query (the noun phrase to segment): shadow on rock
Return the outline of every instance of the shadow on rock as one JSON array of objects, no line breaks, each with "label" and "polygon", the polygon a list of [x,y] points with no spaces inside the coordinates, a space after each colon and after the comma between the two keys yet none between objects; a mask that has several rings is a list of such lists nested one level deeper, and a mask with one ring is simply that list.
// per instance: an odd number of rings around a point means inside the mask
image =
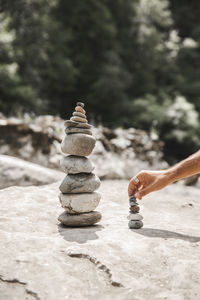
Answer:
[{"label": "shadow on rock", "polygon": [[171,231],[165,230],[156,229],[150,228],[143,228],[139,230],[131,230],[138,234],[140,234],[144,236],[156,238],[166,238],[164,239],[170,238],[179,239],[191,242],[191,243],[195,243],[200,241],[200,237],[190,236],[191,235],[186,235]]},{"label": "shadow on rock", "polygon": [[72,228],[65,227],[64,225],[59,224],[58,226],[58,230],[60,234],[66,241],[71,242],[76,242],[81,244],[85,243],[89,240],[94,240],[99,238],[96,232],[101,231],[104,227],[100,225],[95,225],[86,227]]}]

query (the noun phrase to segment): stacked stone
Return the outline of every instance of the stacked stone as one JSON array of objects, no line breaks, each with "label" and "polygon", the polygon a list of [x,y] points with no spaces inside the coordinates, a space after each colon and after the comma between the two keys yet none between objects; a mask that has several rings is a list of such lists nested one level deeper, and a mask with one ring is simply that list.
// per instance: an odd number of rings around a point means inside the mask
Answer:
[{"label": "stacked stone", "polygon": [[129,198],[129,203],[130,207],[129,211],[130,213],[128,217],[127,217],[129,221],[128,225],[130,229],[138,229],[144,226],[143,225],[142,219],[143,219],[142,215],[139,214],[140,208],[134,195]]},{"label": "stacked stone", "polygon": [[65,210],[59,217],[58,220],[63,224],[70,227],[76,227],[92,225],[100,221],[101,217],[101,214],[95,210],[99,203],[101,196],[98,192],[94,192],[100,187],[100,179],[92,172],[94,169],[94,165],[86,156],[90,155],[94,148],[96,140],[92,135],[91,126],[88,122],[86,117],[86,113],[84,109],[84,103],[78,102],[72,117],[69,120],[65,121],[65,132],[66,134],[61,145],[62,152],[68,155],[61,159],[61,166],[63,171],[67,174],[60,186],[61,193],[59,197],[61,205]]}]

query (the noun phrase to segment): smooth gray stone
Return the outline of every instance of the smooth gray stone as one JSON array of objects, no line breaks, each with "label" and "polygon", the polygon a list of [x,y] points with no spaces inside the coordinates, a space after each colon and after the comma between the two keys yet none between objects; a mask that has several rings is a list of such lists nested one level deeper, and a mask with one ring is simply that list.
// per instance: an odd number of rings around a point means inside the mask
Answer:
[{"label": "smooth gray stone", "polygon": [[68,127],[78,128],[82,128],[91,129],[92,127],[93,126],[87,123],[83,123],[77,122],[70,120],[66,120],[64,124],[65,127],[70,128]]},{"label": "smooth gray stone", "polygon": [[62,193],[65,194],[71,193],[75,194],[76,193],[91,193],[98,189],[100,185],[100,179],[96,175],[92,173],[90,174],[81,173],[79,174],[70,174],[65,177],[59,188]]},{"label": "smooth gray stone", "polygon": [[128,214],[130,215],[126,218],[129,220],[138,221],[138,220],[142,220],[143,218],[143,216],[137,213],[133,214]]},{"label": "smooth gray stone", "polygon": [[87,173],[91,173],[94,169],[95,167],[91,160],[86,157],[75,156],[73,155],[68,155],[70,156],[66,156],[61,159],[60,163],[62,171],[68,174]]},{"label": "smooth gray stone", "polygon": [[75,112],[77,111],[73,112],[73,116],[76,116],[86,119],[86,115],[82,114],[84,113],[79,112]]},{"label": "smooth gray stone", "polygon": [[78,134],[72,134],[65,136],[65,137],[61,144],[61,148],[63,152],[63,153],[68,154],[80,156],[87,156],[91,154],[95,146],[96,140],[93,136],[82,134],[76,133]]},{"label": "smooth gray stone", "polygon": [[66,128],[65,131],[66,134],[81,133],[85,134],[92,135],[92,131],[88,129],[82,128],[74,128],[70,127],[72,128]]},{"label": "smooth gray stone", "polygon": [[73,214],[86,213],[95,210],[98,205],[100,201],[101,196],[99,193],[95,192],[91,193],[73,194],[60,194],[59,197],[61,205],[68,213]]},{"label": "smooth gray stone", "polygon": [[77,227],[90,226],[100,221],[102,216],[101,215],[98,211],[91,211],[93,212],[79,214],[73,215],[66,213],[68,212],[63,212],[58,218],[59,221],[64,225],[70,227]]},{"label": "smooth gray stone", "polygon": [[143,222],[140,220],[136,221],[130,220],[128,224],[129,228],[132,229],[139,229],[143,227]]}]

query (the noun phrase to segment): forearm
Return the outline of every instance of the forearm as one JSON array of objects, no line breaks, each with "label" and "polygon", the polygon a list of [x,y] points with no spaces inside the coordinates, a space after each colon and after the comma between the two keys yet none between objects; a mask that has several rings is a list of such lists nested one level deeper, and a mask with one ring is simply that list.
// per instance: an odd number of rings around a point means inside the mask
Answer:
[{"label": "forearm", "polygon": [[166,174],[169,176],[171,183],[187,177],[200,173],[200,150],[194,154],[190,156],[186,159],[182,161],[174,166],[166,170]]}]

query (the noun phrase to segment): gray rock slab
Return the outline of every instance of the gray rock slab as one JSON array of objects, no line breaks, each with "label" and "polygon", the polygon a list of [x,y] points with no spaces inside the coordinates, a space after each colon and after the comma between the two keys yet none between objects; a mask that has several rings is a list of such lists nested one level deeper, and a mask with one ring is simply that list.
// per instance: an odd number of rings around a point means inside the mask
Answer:
[{"label": "gray rock slab", "polygon": [[65,136],[65,137],[62,142],[61,147],[63,153],[68,154],[79,156],[87,156],[91,154],[95,146],[96,140],[95,138],[89,135],[76,133],[78,134],[72,134]]},{"label": "gray rock slab", "polygon": [[37,300],[53,300],[57,299],[76,300],[112,299],[119,300],[136,300],[165,299],[169,300],[182,299],[199,300],[200,290],[200,262],[199,258],[200,248],[200,200],[200,189],[174,184],[160,191],[150,194],[141,201],[141,209],[144,220],[144,228],[137,230],[130,230],[127,226],[127,214],[128,208],[127,193],[128,181],[103,181],[100,190],[102,197],[97,210],[103,215],[99,225],[81,228],[68,228],[61,226],[57,218],[63,211],[57,197],[59,184],[36,187],[11,187],[0,191],[0,298],[4,300]]},{"label": "gray rock slab", "polygon": [[90,212],[96,209],[100,201],[101,197],[101,195],[97,192],[92,192],[94,193],[73,194],[60,194],[59,197],[61,205],[67,212],[71,214],[84,213]]},{"label": "gray rock slab", "polygon": [[93,163],[90,159],[86,157],[82,157],[71,155],[63,157],[60,161],[60,164],[62,171],[68,174],[87,173],[91,173],[94,169],[95,167]]},{"label": "gray rock slab", "polygon": [[64,173],[32,163],[15,157],[4,155],[0,155],[0,189],[15,185],[24,186],[38,185],[42,185],[52,183],[61,180],[63,177]]},{"label": "gray rock slab", "polygon": [[93,212],[79,214],[75,215],[68,214],[67,212],[63,212],[58,218],[59,221],[64,225],[70,227],[80,227],[89,226],[93,225],[97,223],[101,220],[101,215],[100,213],[96,211],[91,211]]},{"label": "gray rock slab", "polygon": [[81,173],[79,174],[68,174],[64,179],[61,184],[59,188],[62,193],[91,193],[98,189],[100,185],[100,179],[95,174],[91,173],[89,174]]}]

